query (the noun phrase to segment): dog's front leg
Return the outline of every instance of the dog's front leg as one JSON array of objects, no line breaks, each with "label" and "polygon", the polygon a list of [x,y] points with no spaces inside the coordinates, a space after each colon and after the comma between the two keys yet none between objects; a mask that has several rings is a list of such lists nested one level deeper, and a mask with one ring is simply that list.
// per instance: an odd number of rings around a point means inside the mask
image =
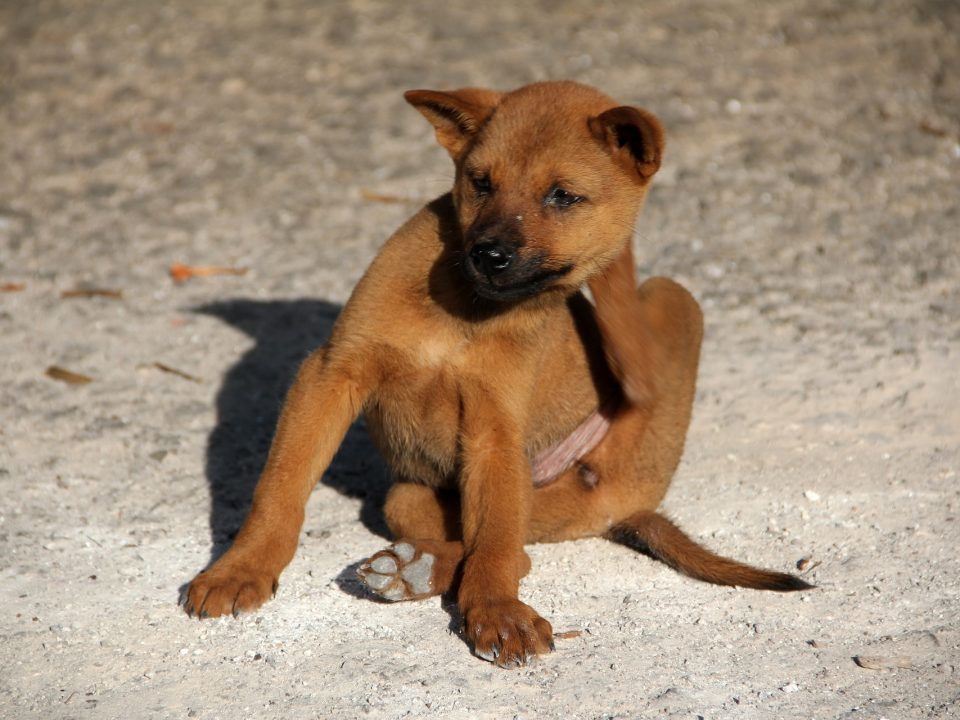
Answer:
[{"label": "dog's front leg", "polygon": [[553,648],[551,625],[518,599],[519,582],[528,565],[523,546],[529,520],[533,488],[528,461],[523,452],[521,425],[504,402],[498,402],[491,390],[476,386],[463,393],[462,469],[460,479],[465,557],[458,598],[467,636],[478,656],[504,667],[516,667]]},{"label": "dog's front leg", "polygon": [[182,602],[187,612],[204,618],[256,609],[274,593],[280,573],[294,556],[304,518],[305,505],[315,483],[331,460],[352,421],[358,415],[370,386],[357,371],[360,365],[355,358],[334,357],[334,352],[321,348],[304,362],[287,396],[265,468],[256,487],[250,512],[230,549],[207,570],[201,573],[190,583]]}]

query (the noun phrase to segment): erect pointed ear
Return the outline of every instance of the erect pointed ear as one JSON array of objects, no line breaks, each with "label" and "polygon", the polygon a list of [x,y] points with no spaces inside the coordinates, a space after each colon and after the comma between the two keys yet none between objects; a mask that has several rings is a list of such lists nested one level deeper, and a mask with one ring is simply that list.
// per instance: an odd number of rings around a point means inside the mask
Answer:
[{"label": "erect pointed ear", "polygon": [[445,92],[426,90],[412,90],[405,93],[404,98],[428,119],[435,129],[437,140],[449,153],[455,161],[459,159],[470,140],[479,130],[490,116],[500,100],[501,94],[491,90],[475,88],[467,88],[450,92]]},{"label": "erect pointed ear", "polygon": [[609,150],[616,159],[638,175],[642,183],[647,183],[660,167],[665,141],[664,131],[656,117],[642,109],[626,106],[620,106],[606,111],[588,121],[590,129],[595,138]]}]

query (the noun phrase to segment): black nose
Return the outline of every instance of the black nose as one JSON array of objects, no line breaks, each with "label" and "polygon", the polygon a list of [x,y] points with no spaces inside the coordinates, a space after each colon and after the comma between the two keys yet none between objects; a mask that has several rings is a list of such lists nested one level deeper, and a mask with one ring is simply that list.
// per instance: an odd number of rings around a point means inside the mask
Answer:
[{"label": "black nose", "polygon": [[477,243],[470,251],[469,256],[474,267],[481,273],[488,276],[497,275],[507,270],[513,262],[514,256],[513,252],[496,241]]}]

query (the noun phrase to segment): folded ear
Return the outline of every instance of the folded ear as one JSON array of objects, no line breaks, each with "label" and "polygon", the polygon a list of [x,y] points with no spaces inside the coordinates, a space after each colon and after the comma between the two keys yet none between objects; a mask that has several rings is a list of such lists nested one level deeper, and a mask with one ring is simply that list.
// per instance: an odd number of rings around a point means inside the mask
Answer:
[{"label": "folded ear", "polygon": [[610,151],[614,157],[628,169],[637,174],[639,181],[646,184],[659,168],[665,143],[665,137],[663,129],[656,117],[645,110],[627,106],[620,106],[606,111],[588,121],[593,136]]},{"label": "folded ear", "polygon": [[412,90],[405,93],[404,97],[413,106],[434,126],[438,143],[444,147],[455,161],[459,159],[470,140],[479,130],[490,116],[500,100],[501,94],[495,91],[477,88],[466,88],[457,91],[445,92],[426,90]]}]

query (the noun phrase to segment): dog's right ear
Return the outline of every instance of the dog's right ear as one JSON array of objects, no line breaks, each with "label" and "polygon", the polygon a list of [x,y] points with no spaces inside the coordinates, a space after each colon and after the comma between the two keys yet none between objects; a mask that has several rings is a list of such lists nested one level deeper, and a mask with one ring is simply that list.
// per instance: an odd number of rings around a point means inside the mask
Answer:
[{"label": "dog's right ear", "polygon": [[455,162],[459,159],[472,137],[476,134],[493,112],[500,100],[501,94],[491,90],[476,88],[468,88],[449,92],[425,90],[411,90],[404,94],[405,99],[422,114],[435,128],[437,140],[448,152]]}]

